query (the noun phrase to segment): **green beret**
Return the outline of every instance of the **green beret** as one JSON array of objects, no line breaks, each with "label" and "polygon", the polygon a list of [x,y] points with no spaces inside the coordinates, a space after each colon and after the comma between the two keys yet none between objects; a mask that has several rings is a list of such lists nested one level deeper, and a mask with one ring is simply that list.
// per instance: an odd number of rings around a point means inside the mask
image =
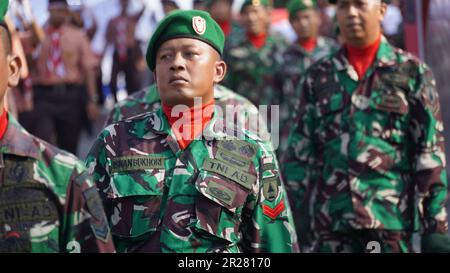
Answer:
[{"label": "green beret", "polygon": [[158,49],[165,41],[176,38],[191,38],[200,40],[210,45],[222,55],[224,46],[225,37],[223,32],[219,25],[215,22],[207,12],[196,10],[178,10],[172,12],[161,21],[157,27],[149,42],[146,54],[146,59],[150,70],[154,71],[156,63],[156,54]]},{"label": "green beret", "polygon": [[249,6],[250,5],[257,6],[261,6],[270,7],[271,5],[271,1],[269,0],[245,0],[242,5],[240,11],[242,13],[245,7]]},{"label": "green beret", "polygon": [[[202,3],[204,3],[204,6],[210,8],[208,7],[212,6],[213,3],[217,2],[217,0],[206,0]],[[229,4],[231,5],[233,4],[233,0],[228,0]]]},{"label": "green beret", "polygon": [[315,9],[319,6],[317,6],[317,1],[315,0],[290,0],[287,5],[287,9],[289,13],[289,18],[291,18],[295,17],[296,13],[299,11],[310,9]]},{"label": "green beret", "polygon": [[0,22],[3,22],[4,20],[5,15],[6,15],[9,3],[9,0],[0,0]]}]

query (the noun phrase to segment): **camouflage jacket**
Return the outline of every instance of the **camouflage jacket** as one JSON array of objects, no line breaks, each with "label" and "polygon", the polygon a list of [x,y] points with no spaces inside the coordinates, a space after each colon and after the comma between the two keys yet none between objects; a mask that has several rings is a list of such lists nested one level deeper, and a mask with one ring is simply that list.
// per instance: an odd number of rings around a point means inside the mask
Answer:
[{"label": "camouflage jacket", "polygon": [[284,163],[283,173],[296,209],[303,200],[306,190],[311,183],[318,188],[314,208],[315,230],[379,229],[412,231],[417,230],[421,219],[423,233],[447,231],[447,216],[445,208],[447,189],[443,132],[439,101],[432,73],[427,66],[409,54],[393,47],[383,38],[375,62],[368,70],[363,79],[359,80],[354,68],[348,63],[344,49],[312,66],[306,75],[303,83],[294,127],[289,137],[289,148]]},{"label": "camouflage jacket", "polygon": [[308,52],[300,46],[297,42],[289,46],[283,54],[283,64],[277,71],[275,79],[277,90],[281,90],[280,113],[280,125],[282,125],[281,132],[281,139],[280,143],[283,147],[279,151],[281,154],[286,148],[287,140],[293,117],[295,113],[295,107],[298,103],[299,95],[296,91],[299,84],[307,69],[314,63],[320,59],[330,55],[336,51],[337,51],[337,45],[334,40],[324,37],[319,37],[317,41],[317,46],[312,52]]},{"label": "camouflage jacket", "polygon": [[[243,118],[242,124],[242,128],[249,130],[257,135],[264,140],[269,142],[270,138],[265,120],[259,115],[258,110],[249,100],[225,87],[217,84],[214,90],[214,96],[216,105],[220,107],[225,115],[226,113],[227,106],[239,106],[239,109],[234,113],[233,118],[240,120],[236,117]],[[144,89],[129,96],[125,99],[117,103],[111,112],[109,117],[106,122],[107,125],[148,112],[152,112],[161,108],[161,100],[156,85],[151,85],[148,89]],[[253,118],[257,118],[257,122],[253,122]]]},{"label": "camouflage jacket", "polygon": [[0,170],[1,174],[0,189],[0,252],[32,252],[36,253],[61,252],[113,252],[114,248],[110,232],[103,209],[102,203],[95,186],[85,171],[84,165],[72,155],[56,148],[26,132],[10,114],[7,130],[0,142]]},{"label": "camouflage jacket", "polygon": [[250,42],[246,36],[245,32],[229,35],[226,41],[224,52],[224,59],[228,67],[226,76],[223,85],[246,97],[258,107],[261,105],[279,105],[280,99],[280,90],[276,89],[274,78],[276,70],[282,63],[282,54],[286,48],[287,44],[283,37],[277,34],[269,35],[264,46],[259,49],[255,48]]},{"label": "camouflage jacket", "polygon": [[251,137],[246,140],[224,140],[226,128],[220,129],[222,122],[214,117],[203,132],[203,137],[196,139],[184,150],[180,149],[164,113],[160,109],[155,112],[149,113],[110,125],[102,132],[89,153],[86,164],[96,183],[102,196],[116,247],[118,252],[296,252],[298,248],[294,226],[284,187],[279,174],[277,161],[270,147],[261,142],[257,136],[252,134],[245,135]]},{"label": "camouflage jacket", "polygon": [[277,87],[282,92],[281,103],[281,116],[282,120],[287,120],[294,110],[294,106],[298,100],[299,95],[296,91],[297,87],[306,71],[311,65],[320,59],[330,55],[338,50],[337,45],[335,41],[329,38],[323,37],[319,37],[317,40],[317,47],[311,52],[309,52],[304,49],[296,42],[288,47],[283,54],[283,59],[282,66],[280,66],[275,79]]}]

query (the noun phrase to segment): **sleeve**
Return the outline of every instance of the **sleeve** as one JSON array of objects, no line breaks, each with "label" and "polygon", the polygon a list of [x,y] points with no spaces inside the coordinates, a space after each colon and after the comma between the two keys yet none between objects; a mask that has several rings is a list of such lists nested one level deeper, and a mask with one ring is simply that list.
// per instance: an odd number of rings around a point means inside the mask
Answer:
[{"label": "sleeve", "polygon": [[259,253],[263,252],[272,253],[297,253],[299,250],[292,214],[284,185],[280,175],[277,160],[274,154],[268,145],[264,145],[268,148],[269,153],[265,153],[259,160],[258,182],[255,187],[251,196],[252,200],[243,212],[243,221],[244,225],[243,232],[243,240],[242,247],[246,252]]},{"label": "sleeve", "polygon": [[410,124],[410,131],[414,144],[413,167],[412,178],[418,192],[419,197],[418,202],[420,219],[422,223],[422,233],[447,233],[448,229],[447,216],[445,205],[447,194],[447,177],[445,167],[445,154],[443,130],[443,126],[438,95],[433,74],[426,65],[421,64],[416,79],[417,79],[415,92],[410,93],[410,111],[411,115]]},{"label": "sleeve", "polygon": [[66,199],[62,224],[61,241],[62,242],[61,249],[64,252],[74,253],[81,252],[90,252],[108,253],[115,252],[114,246],[102,203],[97,190],[87,172],[81,166],[72,172],[68,188],[66,194]]},{"label": "sleeve", "polygon": [[311,228],[304,225],[309,225],[309,218],[308,211],[309,203],[308,192],[313,186],[315,180],[317,160],[316,159],[316,146],[314,142],[315,118],[314,101],[312,97],[312,77],[308,77],[300,86],[299,97],[299,102],[295,110],[296,112],[294,122],[289,134],[287,148],[283,157],[281,160],[283,168],[282,172],[286,185],[293,212],[298,235],[301,241],[307,234],[301,234],[301,230],[308,230]]}]

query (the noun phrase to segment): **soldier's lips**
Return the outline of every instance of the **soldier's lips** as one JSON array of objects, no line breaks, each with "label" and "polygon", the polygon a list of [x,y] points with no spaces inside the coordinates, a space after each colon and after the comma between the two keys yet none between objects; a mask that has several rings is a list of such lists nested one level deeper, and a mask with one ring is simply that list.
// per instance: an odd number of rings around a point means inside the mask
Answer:
[{"label": "soldier's lips", "polygon": [[184,84],[188,83],[188,80],[182,77],[174,77],[169,80],[169,84]]},{"label": "soldier's lips", "polygon": [[355,23],[350,23],[352,24],[348,24],[347,27],[347,28],[352,30],[356,29],[360,29],[362,28],[361,24]]}]

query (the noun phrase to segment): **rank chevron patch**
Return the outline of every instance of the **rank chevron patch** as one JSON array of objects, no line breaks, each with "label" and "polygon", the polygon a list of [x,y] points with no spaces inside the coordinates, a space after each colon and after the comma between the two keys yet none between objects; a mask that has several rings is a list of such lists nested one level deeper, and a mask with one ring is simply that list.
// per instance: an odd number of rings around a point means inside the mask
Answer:
[{"label": "rank chevron patch", "polygon": [[284,199],[280,203],[273,208],[269,207],[268,205],[264,205],[262,206],[263,210],[263,213],[273,220],[275,220],[279,214],[283,212],[285,209]]}]

